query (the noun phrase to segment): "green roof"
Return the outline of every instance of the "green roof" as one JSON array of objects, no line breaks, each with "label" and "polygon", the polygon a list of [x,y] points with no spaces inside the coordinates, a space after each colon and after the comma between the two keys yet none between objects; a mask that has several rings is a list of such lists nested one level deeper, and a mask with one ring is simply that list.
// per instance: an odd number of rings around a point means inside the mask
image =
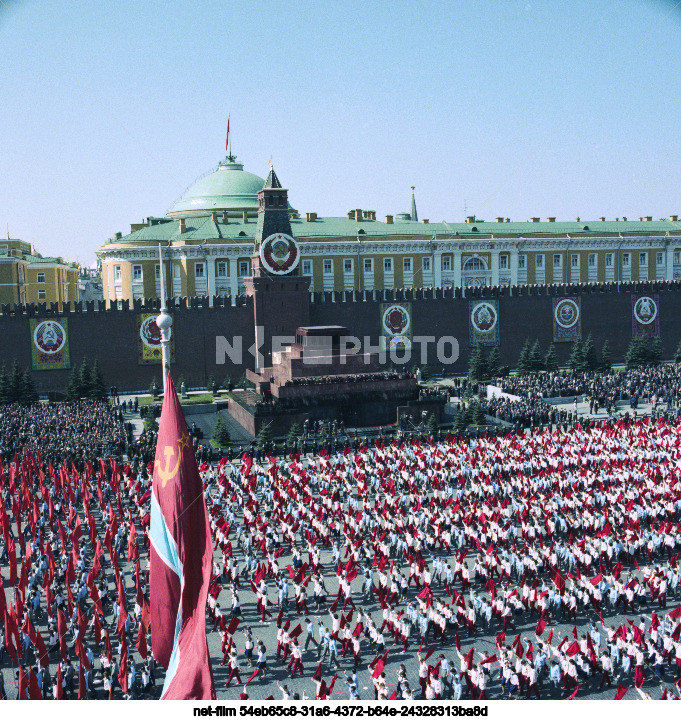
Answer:
[{"label": "green roof", "polygon": [[30,266],[31,265],[50,264],[55,265],[55,264],[62,265],[74,268],[76,264],[58,257],[44,257],[40,255],[28,255],[23,258],[28,261]]},{"label": "green roof", "polygon": [[[681,233],[681,222],[668,221],[592,221],[570,222],[524,222],[424,223],[397,220],[391,224],[380,221],[365,220],[360,222],[346,217],[319,217],[310,223],[303,218],[291,219],[292,230],[295,237],[304,240],[308,238],[336,239],[342,237],[412,237],[420,239],[462,237],[470,238],[490,236],[499,237],[544,237],[569,235],[574,237],[627,234],[647,235],[652,234]],[[137,242],[221,240],[225,242],[243,243],[254,239],[256,227],[255,219],[247,223],[233,218],[225,225],[219,215],[215,222],[208,216],[189,216],[185,218],[186,233],[180,233],[178,219],[166,220],[140,229],[118,240],[112,239],[107,243],[132,243]]]},{"label": "green roof", "polygon": [[243,165],[230,156],[218,164],[216,169],[194,182],[173,205],[167,213],[175,215],[179,213],[218,210],[243,209],[257,211],[258,206],[257,197],[265,182],[263,178],[243,170]]}]

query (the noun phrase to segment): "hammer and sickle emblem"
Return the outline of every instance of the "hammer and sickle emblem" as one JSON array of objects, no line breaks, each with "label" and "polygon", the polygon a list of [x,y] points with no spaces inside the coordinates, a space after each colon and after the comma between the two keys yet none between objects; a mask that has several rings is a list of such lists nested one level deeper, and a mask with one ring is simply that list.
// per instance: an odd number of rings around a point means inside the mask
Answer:
[{"label": "hammer and sickle emblem", "polygon": [[[176,475],[180,465],[182,456],[181,444],[178,445],[176,454],[173,446],[164,446],[165,468],[163,468],[159,460],[155,460],[155,467],[162,482],[162,487],[165,488],[166,484],[170,480]],[[171,460],[174,455],[177,456],[175,465],[171,469]]]}]

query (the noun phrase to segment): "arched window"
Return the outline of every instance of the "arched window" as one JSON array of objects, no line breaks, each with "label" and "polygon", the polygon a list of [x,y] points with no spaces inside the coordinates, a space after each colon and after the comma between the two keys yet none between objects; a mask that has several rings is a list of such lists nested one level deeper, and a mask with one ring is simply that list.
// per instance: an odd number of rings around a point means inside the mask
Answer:
[{"label": "arched window", "polygon": [[472,271],[487,270],[487,267],[483,259],[477,256],[474,256],[467,260],[464,266],[464,271]]}]

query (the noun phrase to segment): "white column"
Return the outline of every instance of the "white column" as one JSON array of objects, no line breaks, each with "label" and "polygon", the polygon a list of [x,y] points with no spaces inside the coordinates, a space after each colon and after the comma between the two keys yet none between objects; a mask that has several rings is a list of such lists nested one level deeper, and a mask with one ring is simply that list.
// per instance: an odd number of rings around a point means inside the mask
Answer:
[{"label": "white column", "polygon": [[207,256],[205,260],[207,269],[207,290],[209,298],[209,306],[213,308],[213,300],[216,293],[215,268],[215,258]]},{"label": "white column", "polygon": [[673,276],[674,270],[673,266],[674,250],[674,245],[669,244],[666,249],[666,261],[665,276],[666,280],[673,280]]},{"label": "white column", "polygon": [[511,285],[518,285],[518,259],[519,253],[517,248],[512,248],[510,251],[510,259],[511,281]]},{"label": "white column", "polygon": [[495,250],[491,252],[491,282],[492,286],[499,286],[499,250]]},{"label": "white column", "polygon": [[167,261],[161,269],[161,273],[165,281],[165,296],[175,299],[173,277],[173,260],[172,251],[166,251]]},{"label": "white column", "polygon": [[[230,294],[233,300],[238,293],[238,259],[236,255],[234,255],[229,257],[229,280]],[[232,302],[234,303],[234,299]]]},{"label": "white column", "polygon": [[456,249],[453,254],[453,270],[454,274],[453,279],[453,283],[454,287],[460,287],[462,283],[462,250]]},{"label": "white column", "polygon": [[442,251],[435,251],[433,254],[433,287],[442,287]]}]

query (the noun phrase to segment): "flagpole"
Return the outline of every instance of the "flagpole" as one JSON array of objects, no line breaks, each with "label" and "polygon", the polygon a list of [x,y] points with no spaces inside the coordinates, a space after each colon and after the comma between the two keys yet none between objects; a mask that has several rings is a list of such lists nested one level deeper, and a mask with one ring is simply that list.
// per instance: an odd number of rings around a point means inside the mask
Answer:
[{"label": "flagpole", "polygon": [[166,396],[167,386],[167,376],[170,366],[170,345],[172,322],[172,317],[168,314],[166,304],[163,253],[161,244],[159,244],[160,280],[160,286],[161,304],[160,313],[156,320],[157,326],[161,333],[162,359],[162,365],[164,400]]}]

